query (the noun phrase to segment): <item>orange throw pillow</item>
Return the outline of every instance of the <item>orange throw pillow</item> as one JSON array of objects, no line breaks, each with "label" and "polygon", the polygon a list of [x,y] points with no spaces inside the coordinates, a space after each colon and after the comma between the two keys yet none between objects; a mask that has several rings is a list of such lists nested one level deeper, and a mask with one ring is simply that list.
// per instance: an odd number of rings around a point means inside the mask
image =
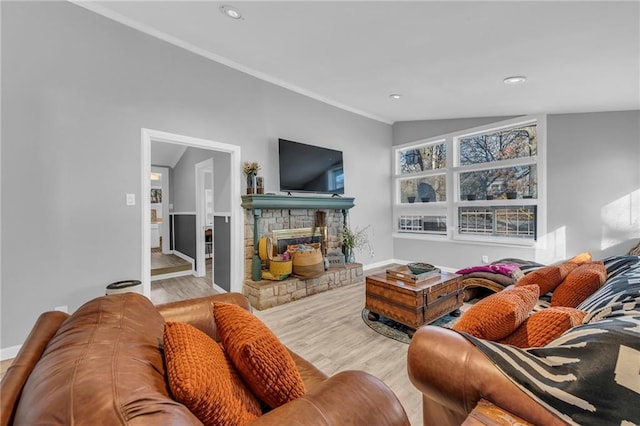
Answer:
[{"label": "orange throw pillow", "polygon": [[555,290],[551,299],[551,306],[555,306],[576,307],[585,300],[602,286],[606,280],[607,276],[606,268],[602,262],[593,262],[578,266],[577,268],[571,271],[560,285]]},{"label": "orange throw pillow", "polygon": [[479,338],[496,341],[509,335],[524,322],[535,305],[539,295],[539,289],[537,285],[530,285],[511,288],[491,295],[477,302],[466,311],[453,326],[454,330],[465,332]]},{"label": "orange throw pillow", "polygon": [[568,274],[571,270],[575,269],[578,265],[572,262],[566,262],[559,265],[548,266],[531,272],[520,279],[515,285],[516,287],[532,285],[537,285],[539,288],[540,295],[543,295],[554,290]]},{"label": "orange throw pillow", "polygon": [[275,408],[301,396],[306,392],[304,384],[291,355],[286,348],[264,323],[252,314],[238,305],[221,302],[214,302],[214,315],[219,335],[228,354],[239,373],[256,396],[271,407]]},{"label": "orange throw pillow", "polygon": [[590,263],[592,260],[592,256],[590,252],[585,252],[577,255],[567,261],[567,262],[574,263],[578,265],[581,265],[586,263]]},{"label": "orange throw pillow", "polygon": [[517,328],[512,334],[501,340],[499,342],[523,348],[538,347],[544,346],[553,340],[559,337],[566,331],[580,324],[586,315],[586,312],[572,308],[562,307],[551,307],[535,313],[534,313]]},{"label": "orange throw pillow", "polygon": [[560,264],[548,266],[531,272],[516,282],[515,286],[520,286],[536,284],[540,287],[540,295],[552,292],[565,278],[569,273],[578,266],[585,263],[591,262],[592,256],[590,252],[585,252],[579,254],[568,260]]},{"label": "orange throw pillow", "polygon": [[177,401],[183,404],[205,425],[217,425],[222,424],[245,425],[254,420],[262,414],[259,402],[247,389],[220,345],[210,337],[190,324],[174,322],[166,322],[164,329],[163,340],[167,371],[171,392]]}]

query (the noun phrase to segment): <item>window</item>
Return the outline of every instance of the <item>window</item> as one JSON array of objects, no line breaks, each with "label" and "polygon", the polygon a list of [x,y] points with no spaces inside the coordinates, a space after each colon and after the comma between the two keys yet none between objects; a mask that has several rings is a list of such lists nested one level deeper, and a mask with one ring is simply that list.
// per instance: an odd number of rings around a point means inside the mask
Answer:
[{"label": "window", "polygon": [[399,217],[398,228],[401,231],[415,232],[422,233],[446,234],[446,216],[422,216],[402,215]]},{"label": "window", "polygon": [[533,244],[544,227],[545,212],[542,206],[544,198],[544,173],[545,117],[526,117],[479,128],[454,133],[440,137],[395,147],[394,206],[395,228],[398,234],[425,234],[441,238],[488,241],[502,243]]},{"label": "window", "polygon": [[467,234],[482,235],[502,236],[518,238],[536,238],[536,206],[520,206],[516,207],[508,206],[495,206],[491,207],[463,207],[458,209],[459,215],[459,232]]}]

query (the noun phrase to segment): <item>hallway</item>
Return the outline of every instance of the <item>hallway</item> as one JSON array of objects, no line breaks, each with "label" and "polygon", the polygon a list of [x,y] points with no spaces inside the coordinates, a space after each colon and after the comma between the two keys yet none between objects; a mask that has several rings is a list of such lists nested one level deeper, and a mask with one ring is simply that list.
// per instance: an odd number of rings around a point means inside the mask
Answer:
[{"label": "hallway", "polygon": [[196,277],[192,275],[155,281],[151,281],[151,300],[155,305],[165,303],[181,300],[196,298],[214,294],[218,294],[218,292],[212,288],[212,259],[206,259],[206,277]]}]

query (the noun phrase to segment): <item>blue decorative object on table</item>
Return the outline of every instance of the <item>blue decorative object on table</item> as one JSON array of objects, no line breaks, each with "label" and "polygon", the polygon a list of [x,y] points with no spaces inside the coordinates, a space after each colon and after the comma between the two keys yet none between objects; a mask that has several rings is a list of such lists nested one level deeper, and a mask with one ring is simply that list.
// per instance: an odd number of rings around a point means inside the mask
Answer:
[{"label": "blue decorative object on table", "polygon": [[411,262],[413,263],[408,263],[407,266],[413,274],[419,275],[420,274],[424,273],[429,272],[435,269],[435,266],[427,263],[419,262]]}]

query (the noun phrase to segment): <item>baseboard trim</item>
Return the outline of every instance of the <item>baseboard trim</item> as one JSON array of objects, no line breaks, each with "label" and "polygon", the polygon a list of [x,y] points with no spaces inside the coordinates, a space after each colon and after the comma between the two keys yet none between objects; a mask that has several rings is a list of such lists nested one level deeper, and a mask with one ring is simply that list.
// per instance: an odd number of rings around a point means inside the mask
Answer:
[{"label": "baseboard trim", "polygon": [[393,263],[400,263],[394,259],[388,259],[386,260],[381,261],[374,263],[368,264],[363,266],[363,271],[367,271],[369,270],[383,267]]},{"label": "baseboard trim", "polygon": [[228,291],[222,288],[216,284],[214,282],[213,287],[213,289],[220,293],[220,294],[227,293],[228,293]]},{"label": "baseboard trim", "polygon": [[151,282],[161,280],[181,277],[184,276],[194,275],[195,271],[193,269],[189,270],[175,272],[151,276]]},{"label": "baseboard trim", "polygon": [[176,250],[173,250],[173,254],[176,256],[181,258],[186,261],[191,263],[193,268],[194,263],[195,265],[195,260],[187,255],[180,252]]},{"label": "baseboard trim", "polygon": [[15,358],[17,355],[22,346],[23,345],[17,345],[12,347],[4,348],[0,348],[0,361],[4,361],[6,360]]}]

